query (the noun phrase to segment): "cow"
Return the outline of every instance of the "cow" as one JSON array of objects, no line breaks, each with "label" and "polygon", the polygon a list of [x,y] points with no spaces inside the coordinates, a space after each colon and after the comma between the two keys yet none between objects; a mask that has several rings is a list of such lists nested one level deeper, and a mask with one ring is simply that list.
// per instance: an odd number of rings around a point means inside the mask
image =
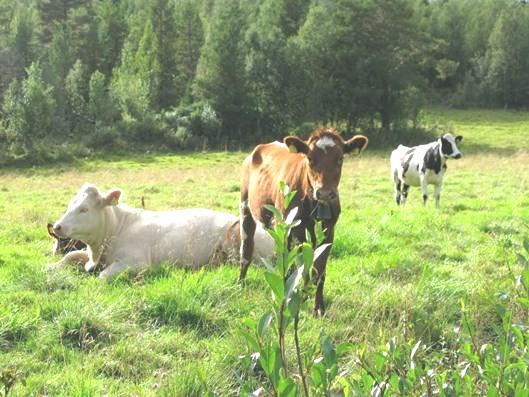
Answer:
[{"label": "cow", "polygon": [[[332,244],[334,236],[334,228],[341,210],[338,192],[344,154],[357,150],[361,153],[367,145],[368,139],[362,135],[357,135],[346,141],[332,128],[320,128],[311,133],[307,142],[296,136],[288,136],[284,138],[283,143],[279,142],[258,145],[243,162],[240,197],[240,224],[241,244],[239,281],[244,280],[253,255],[255,230],[258,223],[270,228],[272,221],[272,214],[264,205],[272,205],[279,209],[284,215],[294,208],[298,208],[296,219],[300,220],[300,224],[294,229],[292,238],[300,242],[306,240],[306,230],[310,234],[312,242],[315,242],[315,222],[321,219],[325,232],[324,244]],[[313,309],[313,315],[324,314],[323,292],[326,270],[326,264],[330,248],[326,248],[316,260],[313,267],[313,277],[316,287]],[[279,182],[283,182],[296,193],[288,208],[285,208],[282,195],[279,189]]]},{"label": "cow", "polygon": [[82,250],[86,248],[86,244],[78,240],[71,239],[67,238],[61,238],[54,232],[53,228],[53,224],[49,223],[47,225],[47,231],[50,237],[54,237],[54,241],[52,249],[52,255],[56,255],[58,254],[65,255],[70,252],[75,251]]},{"label": "cow", "polygon": [[397,205],[404,205],[408,195],[409,186],[420,186],[422,191],[423,205],[426,205],[428,197],[428,184],[435,185],[434,195],[437,209],[440,205],[440,195],[443,179],[447,169],[447,162],[448,158],[459,159],[463,156],[457,145],[463,138],[461,135],[455,136],[449,133],[443,135],[437,140],[427,144],[411,147],[400,145],[391,153],[391,175],[394,185],[395,198]]},{"label": "cow", "polygon": [[[112,189],[103,195],[95,185],[85,183],[71,201],[65,213],[53,226],[53,232],[61,238],[79,239],[88,245],[86,251],[72,251],[60,261],[49,266],[50,271],[71,262],[83,262],[86,271],[92,271],[99,266],[102,270],[99,276],[104,279],[108,279],[125,270],[138,270],[162,262],[184,267],[198,268],[208,264],[228,257],[230,245],[225,240],[230,237],[229,230],[239,219],[232,214],[205,209],[186,209],[174,211],[150,211],[131,208],[119,203],[122,190]],[[266,232],[261,231],[268,240],[262,251],[269,256],[273,256],[273,246],[272,239]],[[239,241],[236,241],[231,249],[231,253],[238,248]]]}]

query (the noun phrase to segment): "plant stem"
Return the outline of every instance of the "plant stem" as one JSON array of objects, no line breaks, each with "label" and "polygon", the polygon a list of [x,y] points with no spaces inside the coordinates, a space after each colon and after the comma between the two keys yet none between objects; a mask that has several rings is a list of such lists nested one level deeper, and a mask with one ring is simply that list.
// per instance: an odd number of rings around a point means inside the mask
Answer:
[{"label": "plant stem", "polygon": [[286,355],[285,348],[285,330],[283,325],[284,321],[285,300],[283,300],[280,306],[279,311],[279,322],[278,326],[279,338],[280,352],[283,365],[284,376],[287,377],[288,375],[288,371]]},{"label": "plant stem", "polygon": [[307,397],[309,396],[309,392],[308,387],[306,381],[306,377],[304,372],[303,367],[301,356],[299,338],[298,334],[299,314],[297,314],[294,319],[294,335],[296,351],[297,358],[300,376],[301,376],[304,391],[304,395]]}]

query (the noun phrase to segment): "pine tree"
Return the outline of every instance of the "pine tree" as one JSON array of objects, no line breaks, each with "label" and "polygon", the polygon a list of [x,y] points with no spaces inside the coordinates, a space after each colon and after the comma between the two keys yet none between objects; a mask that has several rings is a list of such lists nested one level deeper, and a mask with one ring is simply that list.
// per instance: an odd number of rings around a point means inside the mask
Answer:
[{"label": "pine tree", "polygon": [[34,44],[34,37],[35,15],[34,10],[30,7],[18,6],[10,24],[10,30],[9,45],[13,50],[14,56],[15,74],[16,78],[22,78],[25,74],[25,70],[30,64],[33,58]]},{"label": "pine tree", "polygon": [[11,157],[25,159],[36,155],[36,151],[39,143],[50,135],[55,104],[50,93],[51,87],[45,84],[42,77],[42,69],[38,63],[32,63],[27,72],[27,77],[21,84],[14,80],[7,91],[2,110],[4,117],[3,122],[8,145],[7,149]]},{"label": "pine tree", "polygon": [[96,128],[102,125],[110,124],[114,116],[114,106],[105,84],[105,78],[104,74],[96,70],[91,76],[89,84],[89,89],[88,114],[90,119]]},{"label": "pine tree", "polygon": [[291,118],[288,107],[288,89],[290,81],[290,71],[287,56],[287,37],[285,33],[291,31],[291,26],[287,23],[286,0],[265,0],[261,5],[257,18],[250,26],[246,35],[248,51],[246,66],[248,73],[248,79],[250,90],[253,94],[256,114],[256,130],[260,136],[263,132],[272,133],[282,133]]},{"label": "pine tree", "polygon": [[56,126],[58,131],[69,132],[70,128],[70,116],[68,109],[65,86],[65,80],[74,62],[74,58],[68,37],[70,32],[65,28],[59,28],[54,32],[53,37],[47,52],[47,58],[43,68],[44,72],[44,78],[46,82],[50,83],[53,88],[53,95],[56,105],[57,114],[56,117]]},{"label": "pine tree", "polygon": [[119,62],[119,56],[124,40],[126,31],[126,27],[124,19],[120,13],[119,8],[115,5],[113,0],[102,0],[95,8],[96,15],[97,49],[98,47],[97,58],[97,69],[109,78],[114,68]]},{"label": "pine tree", "polygon": [[74,131],[77,135],[81,135],[84,131],[83,126],[86,125],[87,119],[86,112],[88,92],[87,75],[87,71],[81,60],[78,59],[69,72],[65,80],[65,90],[67,99],[68,109],[67,113],[69,116],[71,131]]},{"label": "pine tree", "polygon": [[175,52],[176,75],[175,82],[176,93],[178,102],[185,98],[191,102],[191,86],[194,80],[200,55],[201,48],[204,43],[204,30],[197,3],[192,0],[179,0],[176,5],[175,19],[176,23]]},{"label": "pine tree", "polygon": [[168,0],[152,0],[150,8],[150,18],[154,36],[155,44],[152,54],[155,58],[158,76],[157,75],[156,100],[155,107],[158,109],[164,109],[176,105],[176,100],[177,96],[175,84],[175,78],[177,71],[175,59],[175,42],[176,38],[174,9],[172,3]]},{"label": "pine tree", "polygon": [[243,136],[243,126],[249,122],[247,115],[247,87],[245,75],[243,47],[242,47],[244,28],[244,22],[241,16],[241,10],[238,1],[226,0],[220,0],[215,4],[209,29],[199,61],[194,89],[195,95],[200,99],[210,103],[221,120],[224,133],[227,137],[242,140]]}]

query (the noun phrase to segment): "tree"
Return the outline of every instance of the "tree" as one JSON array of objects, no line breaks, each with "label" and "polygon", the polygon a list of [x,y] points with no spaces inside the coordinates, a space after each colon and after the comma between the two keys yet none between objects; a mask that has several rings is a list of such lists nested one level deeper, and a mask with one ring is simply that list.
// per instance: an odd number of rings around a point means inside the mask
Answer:
[{"label": "tree", "polygon": [[155,47],[153,47],[151,54],[155,59],[152,63],[156,65],[157,80],[155,108],[160,109],[164,109],[176,105],[176,100],[177,96],[175,84],[175,79],[177,71],[175,56],[175,42],[176,38],[174,10],[172,3],[167,0],[152,0],[150,8],[150,18],[153,31]]},{"label": "tree", "polygon": [[[86,124],[87,118],[86,113],[86,109],[88,94],[87,73],[86,68],[81,61],[78,59],[68,74],[65,80],[65,89],[68,106],[68,112],[70,124],[70,131],[75,131],[77,135],[81,135],[83,131],[83,124]],[[75,130],[80,129],[80,131]]]},{"label": "tree", "polygon": [[486,56],[487,72],[486,81],[492,90],[492,94],[496,96],[498,104],[507,107],[519,107],[529,105],[529,64],[529,8],[523,4],[514,4],[503,10],[495,24],[490,36]]},{"label": "tree", "polygon": [[243,135],[243,126],[248,123],[247,88],[244,65],[243,43],[244,23],[242,19],[240,6],[238,1],[228,0],[219,0],[214,7],[211,23],[199,61],[194,89],[195,95],[202,100],[211,103],[222,122],[222,129],[228,138],[236,138],[242,141]]},{"label": "tree", "polygon": [[67,24],[71,10],[75,9],[88,2],[87,0],[41,0],[37,2],[37,9],[38,9],[41,21],[41,39],[43,43],[48,43],[51,41],[55,31],[58,27],[64,29],[67,25]]},{"label": "tree", "polygon": [[9,46],[12,48],[14,57],[15,73],[16,78],[23,78],[27,67],[29,66],[33,58],[35,15],[33,8],[25,6],[19,5],[16,10],[10,25]]},{"label": "tree", "polygon": [[283,133],[293,118],[289,108],[289,89],[291,78],[291,72],[288,60],[287,35],[292,32],[292,23],[287,13],[289,0],[266,0],[261,3],[256,20],[250,25],[246,35],[246,44],[248,51],[246,58],[246,66],[248,77],[248,83],[255,104],[256,122],[256,132],[260,137],[263,133]]},{"label": "tree", "polygon": [[92,75],[89,82],[89,90],[88,113],[90,119],[96,127],[110,123],[114,117],[114,105],[109,95],[108,90],[105,84],[105,78],[104,74],[96,70]]},{"label": "tree", "polygon": [[98,56],[97,57],[97,68],[108,78],[110,77],[114,68],[119,62],[119,55],[121,51],[126,32],[126,28],[124,19],[120,13],[118,7],[114,5],[114,0],[103,0],[95,7],[96,17],[95,15],[96,24]]},{"label": "tree", "polygon": [[56,105],[56,109],[57,113],[55,119],[55,124],[58,131],[69,132],[70,128],[69,124],[70,118],[67,101],[65,85],[65,80],[74,62],[74,58],[69,40],[69,31],[65,28],[59,28],[54,32],[53,37],[47,52],[47,58],[43,68],[43,75],[46,82],[50,83],[53,88],[52,92]]},{"label": "tree", "polygon": [[50,93],[52,88],[45,84],[42,77],[42,69],[38,63],[32,63],[27,72],[27,77],[21,84],[14,80],[7,91],[4,104],[2,110],[4,115],[3,126],[5,130],[8,152],[11,157],[25,159],[36,155],[39,146],[39,142],[48,137],[51,132],[52,121],[55,103]]},{"label": "tree", "polygon": [[175,20],[176,29],[175,36],[175,63],[176,69],[175,84],[177,103],[185,99],[191,102],[191,87],[195,77],[200,56],[200,51],[204,42],[204,28],[200,17],[198,3],[192,0],[179,0],[176,5]]}]

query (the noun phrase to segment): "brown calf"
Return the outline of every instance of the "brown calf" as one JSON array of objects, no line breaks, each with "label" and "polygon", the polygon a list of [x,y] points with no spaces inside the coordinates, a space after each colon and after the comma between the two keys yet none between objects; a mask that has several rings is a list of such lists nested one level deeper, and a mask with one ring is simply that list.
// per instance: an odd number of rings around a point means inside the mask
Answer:
[{"label": "brown calf", "polygon": [[[357,135],[346,141],[332,128],[320,128],[313,132],[306,142],[295,136],[284,137],[284,144],[277,142],[258,145],[250,155],[244,160],[241,184],[240,223],[241,243],[240,275],[239,280],[244,280],[253,255],[255,230],[257,220],[267,227],[271,226],[272,214],[263,207],[269,203],[280,209],[285,215],[291,208],[299,207],[297,217],[302,222],[293,232],[293,238],[305,242],[306,230],[310,233],[314,242],[314,226],[316,218],[321,219],[325,230],[325,243],[333,243],[334,229],[340,213],[340,206],[338,190],[344,154],[356,149],[360,152],[367,146],[368,140],[365,136]],[[314,264],[314,279],[317,287],[313,310],[314,315],[324,313],[323,291],[327,258],[330,251],[329,247],[318,257]],[[289,207],[285,209],[279,186],[281,180],[292,190],[297,192]]]}]

